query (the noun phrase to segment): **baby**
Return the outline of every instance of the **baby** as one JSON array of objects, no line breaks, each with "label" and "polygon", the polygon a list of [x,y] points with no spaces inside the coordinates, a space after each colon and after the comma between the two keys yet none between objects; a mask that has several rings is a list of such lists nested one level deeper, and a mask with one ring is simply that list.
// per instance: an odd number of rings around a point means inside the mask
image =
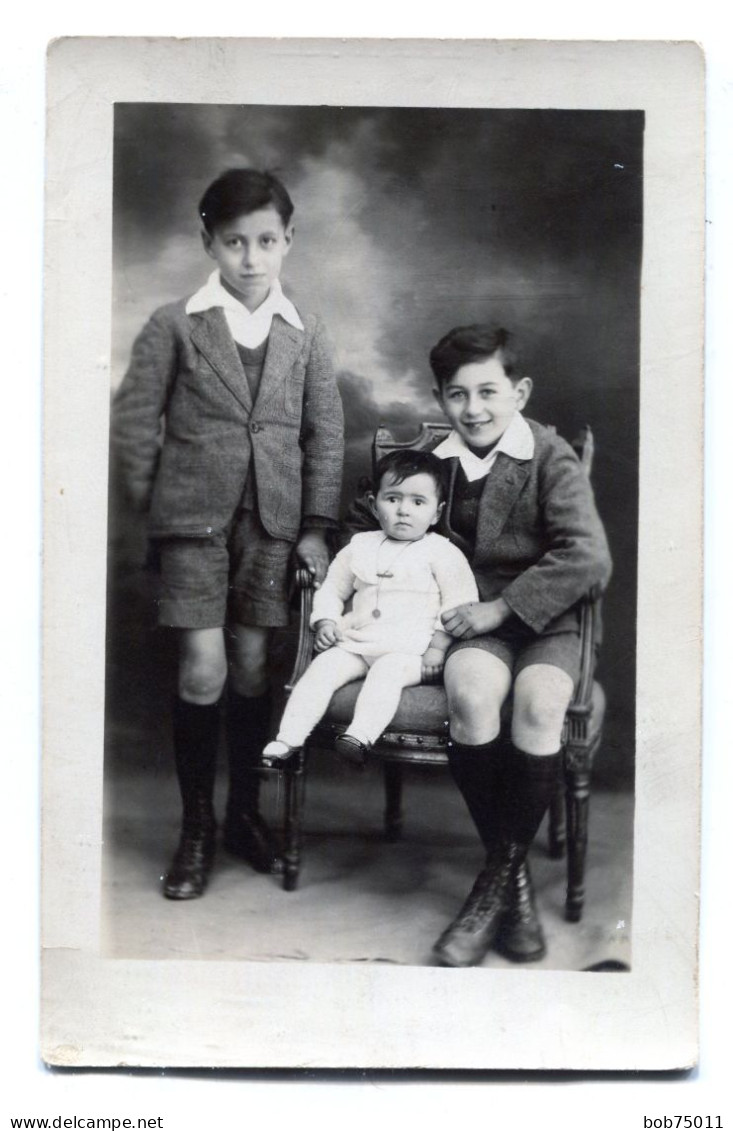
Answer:
[{"label": "baby", "polygon": [[[378,462],[375,479],[376,491],[368,500],[381,529],[357,534],[332,562],[322,586],[315,593],[311,625],[315,630],[315,650],[319,653],[293,690],[282,719],[277,738],[264,748],[263,763],[270,766],[286,759],[299,748],[326,711],[334,691],[351,681],[364,678],[351,725],[334,743],[340,755],[362,766],[367,752],[395,715],[403,688],[435,679],[441,673],[452,636],[441,626],[441,613],[478,600],[477,585],[465,556],[444,537],[432,532],[444,507],[443,465],[439,458],[425,451],[402,450],[389,453]],[[353,597],[352,610],[344,615],[345,603]]]}]

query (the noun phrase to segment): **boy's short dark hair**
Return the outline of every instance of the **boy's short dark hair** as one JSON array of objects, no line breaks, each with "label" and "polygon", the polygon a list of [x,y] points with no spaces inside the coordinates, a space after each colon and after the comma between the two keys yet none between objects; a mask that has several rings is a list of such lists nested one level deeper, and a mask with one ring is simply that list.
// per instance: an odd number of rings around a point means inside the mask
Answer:
[{"label": "boy's short dark hair", "polygon": [[520,379],[518,351],[513,343],[514,335],[496,324],[477,323],[452,329],[434,346],[429,355],[430,364],[439,387],[451,380],[462,366],[485,360],[498,355],[502,363],[506,375],[514,382]]},{"label": "boy's short dark hair", "polygon": [[388,453],[381,457],[375,466],[374,479],[374,492],[379,490],[385,475],[392,475],[392,485],[398,485],[406,479],[419,474],[428,474],[435,482],[438,501],[442,502],[446,496],[444,464],[440,458],[428,451],[411,449],[400,449]]},{"label": "boy's short dark hair", "polygon": [[275,208],[280,216],[284,227],[288,228],[295,206],[281,181],[271,173],[249,168],[234,168],[223,173],[207,188],[199,204],[198,210],[201,221],[208,234],[212,236],[219,225],[230,222],[238,216],[271,206]]}]

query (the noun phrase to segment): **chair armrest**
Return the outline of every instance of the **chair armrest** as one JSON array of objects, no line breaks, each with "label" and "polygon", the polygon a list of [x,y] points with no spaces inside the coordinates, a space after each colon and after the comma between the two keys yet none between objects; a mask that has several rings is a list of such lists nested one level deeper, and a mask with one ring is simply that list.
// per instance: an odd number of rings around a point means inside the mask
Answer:
[{"label": "chair armrest", "polygon": [[600,590],[594,588],[582,601],[580,607],[580,646],[581,650],[580,675],[569,709],[576,714],[590,714],[592,707],[592,699],[600,621]]},{"label": "chair armrest", "polygon": [[314,634],[310,627],[313,599],[313,577],[306,568],[297,568],[295,576],[295,586],[299,594],[299,627],[298,646],[293,669],[290,677],[285,686],[285,690],[289,693],[304,673],[311,661],[313,656]]}]

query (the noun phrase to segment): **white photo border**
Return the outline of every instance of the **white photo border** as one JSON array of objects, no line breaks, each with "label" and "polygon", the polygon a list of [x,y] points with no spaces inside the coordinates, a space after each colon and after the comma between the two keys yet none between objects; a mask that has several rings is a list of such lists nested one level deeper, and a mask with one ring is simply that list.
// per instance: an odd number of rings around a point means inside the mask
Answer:
[{"label": "white photo border", "polygon": [[[702,590],[702,457],[704,64],[700,49],[689,43],[378,40],[110,39],[58,40],[49,54],[46,255],[43,896],[42,1053],[50,1064],[239,1067],[645,1070],[684,1068],[696,1061]],[[100,958],[100,922],[107,476],[112,260],[111,168],[114,103],[133,101],[644,110],[646,115],[642,292],[637,749],[633,970],[624,976],[542,971],[498,971],[199,962],[136,962]]]}]

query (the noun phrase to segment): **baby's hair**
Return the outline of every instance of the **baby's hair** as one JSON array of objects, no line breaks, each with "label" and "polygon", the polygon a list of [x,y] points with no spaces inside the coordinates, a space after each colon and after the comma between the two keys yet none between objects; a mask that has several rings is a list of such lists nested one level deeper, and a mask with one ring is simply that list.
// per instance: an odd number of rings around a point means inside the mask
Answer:
[{"label": "baby's hair", "polygon": [[276,209],[286,229],[295,210],[291,198],[281,181],[271,173],[248,168],[234,168],[225,172],[209,185],[199,203],[198,211],[202,224],[209,235],[213,235],[217,227],[238,217],[271,206]]},{"label": "baby's hair", "polygon": [[390,475],[395,486],[401,483],[406,479],[419,474],[428,474],[435,483],[438,501],[443,502],[446,493],[443,461],[433,453],[422,450],[402,449],[390,452],[380,458],[375,467],[374,482],[374,490],[379,491],[385,475]]},{"label": "baby's hair", "polygon": [[462,366],[499,356],[506,375],[515,383],[520,379],[518,351],[513,344],[514,335],[505,329],[493,324],[479,323],[452,329],[432,349],[429,356],[431,368],[440,388],[451,379]]}]

